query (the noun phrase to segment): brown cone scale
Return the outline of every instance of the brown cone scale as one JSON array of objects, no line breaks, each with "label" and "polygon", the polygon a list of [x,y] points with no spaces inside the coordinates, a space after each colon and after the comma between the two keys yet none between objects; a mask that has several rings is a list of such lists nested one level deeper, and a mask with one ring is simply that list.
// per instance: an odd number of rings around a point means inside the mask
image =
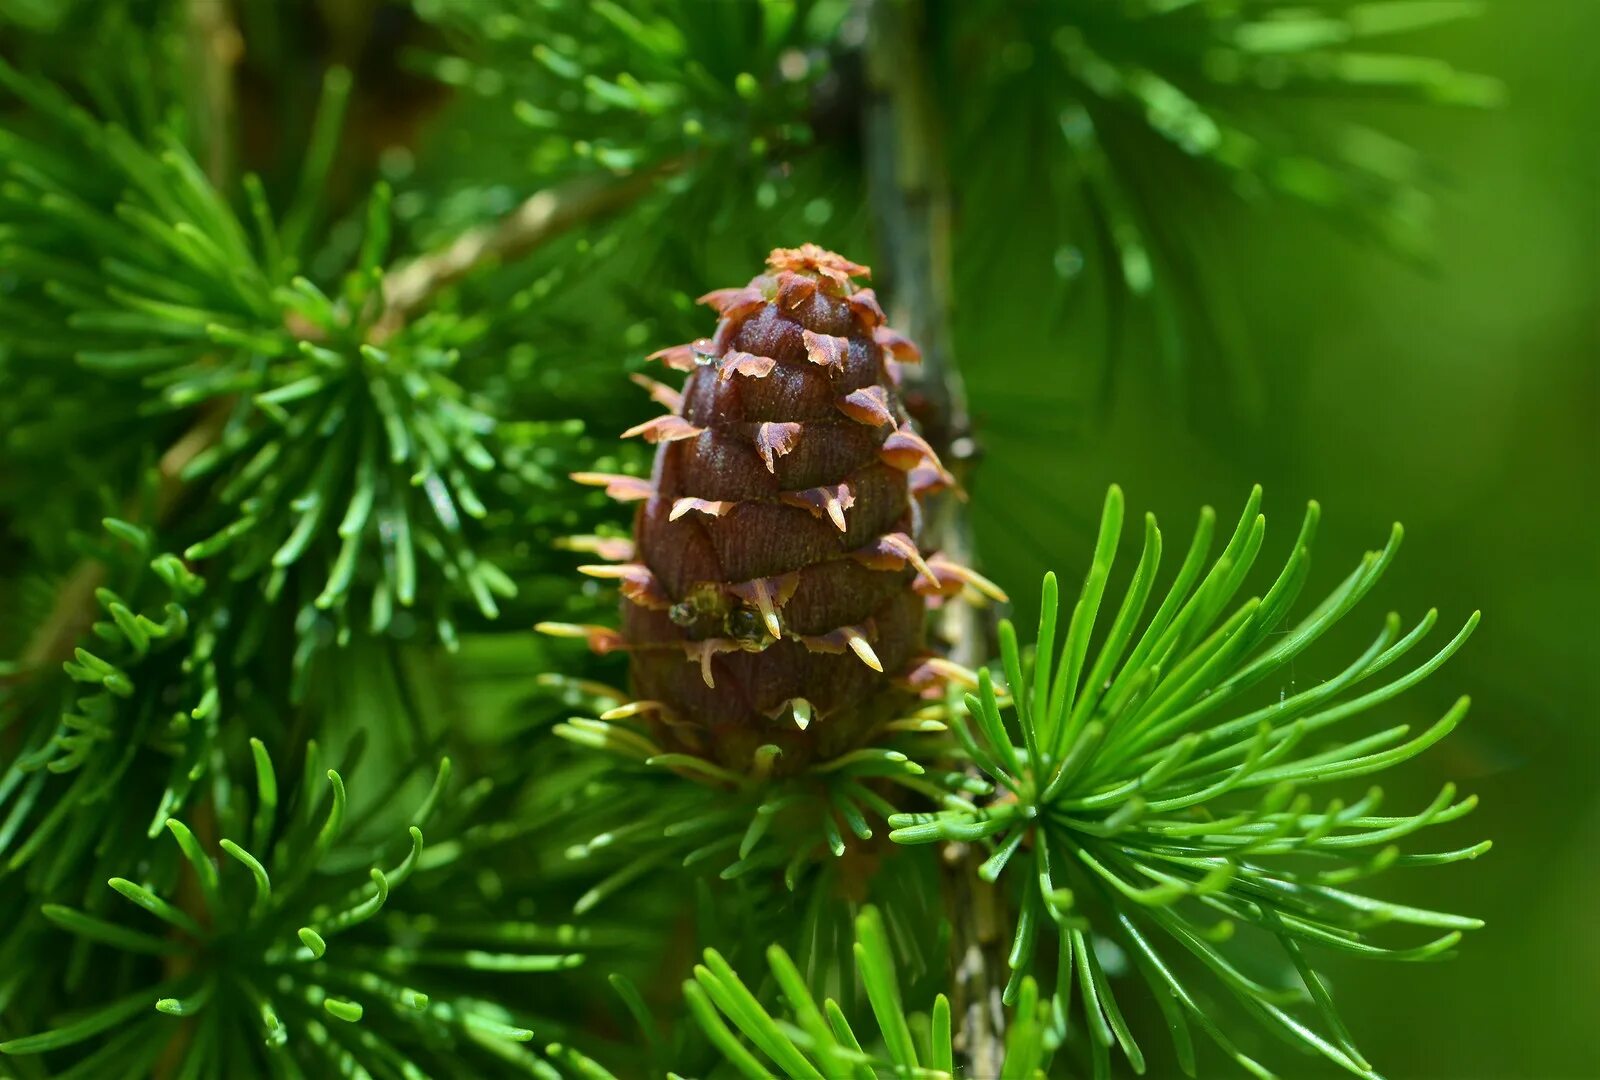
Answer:
[{"label": "brown cone scale", "polygon": [[766,271],[743,288],[719,290],[701,299],[722,315],[713,337],[657,353],[655,358],[689,375],[680,395],[646,381],[654,397],[674,410],[631,431],[658,444],[649,488],[614,477],[585,477],[624,498],[644,496],[636,516],[632,561],[603,575],[620,578],[624,591],[622,633],[636,698],[659,704],[648,713],[664,743],[743,770],[762,744],[782,749],[775,770],[786,774],[857,747],[914,700],[905,678],[923,654],[926,598],[961,586],[929,568],[917,548],[919,495],[949,480],[937,460],[910,428],[896,392],[896,365],[916,361],[915,347],[888,329],[872,291],[857,284],[868,270],[813,245],[773,251]]}]

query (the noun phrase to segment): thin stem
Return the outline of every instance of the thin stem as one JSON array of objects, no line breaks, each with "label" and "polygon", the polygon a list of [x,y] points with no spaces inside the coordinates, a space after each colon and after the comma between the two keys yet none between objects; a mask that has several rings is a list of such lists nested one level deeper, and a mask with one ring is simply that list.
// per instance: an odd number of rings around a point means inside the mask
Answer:
[{"label": "thin stem", "polygon": [[384,279],[385,315],[373,329],[373,341],[381,342],[399,329],[408,317],[444,288],[486,262],[519,258],[571,228],[628,207],[653,189],[658,180],[681,167],[676,159],[621,177],[590,174],[535,193],[499,221],[467,230],[446,247],[419,257],[392,270]]},{"label": "thin stem", "polygon": [[187,30],[189,61],[195,74],[194,85],[198,132],[206,176],[219,186],[229,174],[233,151],[234,69],[243,54],[243,40],[231,13],[231,5],[215,0],[189,0],[187,7]]},{"label": "thin stem", "polygon": [[[74,647],[94,620],[97,607],[95,592],[104,582],[105,568],[99,561],[85,559],[78,563],[62,585],[50,612],[33,634],[20,659],[19,676],[51,667],[71,656]],[[199,418],[161,457],[158,464],[159,481],[155,498],[155,518],[162,521],[170,514],[183,491],[182,472],[193,459],[217,439],[226,421],[231,401],[218,399],[203,409]]]},{"label": "thin stem", "polygon": [[[944,134],[927,60],[928,19],[923,0],[861,0],[868,29],[865,62],[869,92],[865,112],[865,156],[873,213],[877,224],[880,279],[885,286],[891,322],[919,343],[923,363],[906,371],[907,388],[926,405],[916,415],[926,437],[960,482],[965,482],[976,454],[961,376],[954,363],[950,311],[952,269],[950,192]],[[1004,1056],[1004,1012],[995,973],[1006,971],[1003,921],[995,889],[976,874],[985,852],[952,844],[945,865],[952,910],[959,913],[952,937],[956,968],[952,1007],[961,1018],[962,1050],[970,1076],[998,1076]],[[924,508],[923,541],[964,564],[972,561],[972,531],[961,496],[949,491],[933,497]],[[975,606],[957,602],[942,607],[940,632],[958,663],[975,668],[981,661],[993,629]]]}]

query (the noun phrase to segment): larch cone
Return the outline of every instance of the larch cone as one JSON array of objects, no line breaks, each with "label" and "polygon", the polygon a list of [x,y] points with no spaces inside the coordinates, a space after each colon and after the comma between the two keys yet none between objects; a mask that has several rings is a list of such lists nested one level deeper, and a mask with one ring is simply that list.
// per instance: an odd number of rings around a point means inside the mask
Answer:
[{"label": "larch cone", "polygon": [[632,548],[606,555],[627,561],[586,571],[619,580],[624,594],[621,635],[591,642],[629,651],[632,690],[663,743],[737,769],[747,768],[758,747],[771,743],[781,750],[774,772],[791,773],[869,742],[877,728],[903,713],[938,676],[923,661],[927,603],[983,580],[919,547],[921,497],[952,482],[933,451],[911,426],[897,396],[898,366],[918,361],[915,345],[887,328],[872,289],[857,285],[868,268],[809,244],[771,252],[765,271],[741,288],[718,290],[700,299],[721,315],[714,335],[651,357],[689,375],[681,392],[640,379],[670,411],[629,431],[658,445],[651,479],[580,474],[620,499],[640,499]]}]

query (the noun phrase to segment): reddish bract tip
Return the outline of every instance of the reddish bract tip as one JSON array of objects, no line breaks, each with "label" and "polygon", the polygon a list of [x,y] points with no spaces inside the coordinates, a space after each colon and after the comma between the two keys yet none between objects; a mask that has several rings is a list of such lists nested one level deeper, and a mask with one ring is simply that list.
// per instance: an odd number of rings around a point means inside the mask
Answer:
[{"label": "reddish bract tip", "polygon": [[560,549],[591,554],[610,561],[624,562],[634,559],[635,546],[632,540],[624,537],[605,537],[594,535],[580,535],[560,538],[555,541],[555,546]]},{"label": "reddish bract tip", "polygon": [[693,371],[697,365],[697,356],[700,344],[711,344],[704,339],[696,342],[664,348],[649,355],[646,359],[661,362],[671,369],[684,372]]},{"label": "reddish bract tip", "polygon": [[665,610],[671,606],[672,601],[649,568],[641,563],[579,565],[579,572],[594,578],[618,581],[620,590],[626,599],[641,606],[655,610]]},{"label": "reddish bract tip", "polygon": [[629,376],[630,380],[645,390],[655,402],[665,407],[674,413],[680,413],[682,408],[682,396],[680,392],[660,382],[638,373],[634,373]]},{"label": "reddish bract tip", "polygon": [[594,472],[578,472],[570,474],[570,478],[576,482],[587,485],[604,487],[606,495],[619,501],[630,501],[648,499],[656,493],[649,479],[621,474],[614,474]]},{"label": "reddish bract tip", "polygon": [[790,271],[783,271],[778,274],[777,283],[776,302],[780,309],[792,312],[817,292],[817,282],[815,278]]},{"label": "reddish bract tip", "polygon": [[689,423],[676,414],[665,414],[651,419],[628,429],[622,433],[623,439],[641,435],[650,444],[670,443],[695,437],[702,433],[703,429]]},{"label": "reddish bract tip", "polygon": [[621,633],[613,628],[595,625],[562,623],[556,622],[542,622],[535,625],[534,629],[538,632],[555,637],[584,639],[593,653],[601,655],[627,647],[627,643]]},{"label": "reddish bract tip", "polygon": [[805,328],[802,332],[802,338],[806,351],[807,357],[812,363],[842,371],[848,354],[849,340],[845,338],[827,334],[820,334]]},{"label": "reddish bract tip", "polygon": [[806,243],[797,248],[776,248],[767,257],[767,267],[775,272],[786,270],[811,271],[833,279],[846,281],[853,276],[870,277],[871,269],[812,243]]},{"label": "reddish bract tip", "polygon": [[849,295],[844,299],[847,305],[865,327],[874,329],[884,323],[886,316],[878,302],[874,290],[870,288],[863,288]]},{"label": "reddish bract tip", "polygon": [[780,495],[781,502],[808,510],[817,517],[827,517],[842,533],[847,531],[845,511],[855,506],[855,495],[852,486],[847,482],[839,485],[829,485],[793,492],[785,492]]},{"label": "reddish bract tip", "polygon": [[758,426],[755,441],[756,449],[763,459],[769,473],[776,473],[776,458],[790,453],[798,443],[802,428],[802,424],[791,422],[775,423],[766,421]]},{"label": "reddish bract tip", "polygon": [[920,349],[908,338],[886,326],[877,326],[873,332],[874,341],[883,349],[890,359],[905,364],[915,364],[921,361]]},{"label": "reddish bract tip", "polygon": [[776,365],[776,360],[770,357],[756,355],[746,352],[731,350],[724,355],[719,369],[719,379],[723,381],[731,379],[735,374],[755,378],[763,378],[770,374]]},{"label": "reddish bract tip", "polygon": [[799,573],[791,573],[773,578],[759,578],[729,586],[729,591],[757,609],[770,636],[775,640],[782,637],[782,629],[778,611],[793,595],[799,584]]},{"label": "reddish bract tip", "polygon": [[895,420],[889,402],[887,390],[883,386],[874,385],[854,391],[836,402],[836,407],[847,416],[861,423],[876,427],[891,423]]},{"label": "reddish bract tip", "polygon": [[696,302],[712,307],[722,317],[735,319],[765,305],[767,299],[758,288],[751,286],[715,290],[698,298]]},{"label": "reddish bract tip", "polygon": [[736,503],[730,501],[708,500],[695,497],[682,497],[674,501],[669,516],[669,521],[676,521],[691,512],[699,512],[716,518],[728,513]]}]

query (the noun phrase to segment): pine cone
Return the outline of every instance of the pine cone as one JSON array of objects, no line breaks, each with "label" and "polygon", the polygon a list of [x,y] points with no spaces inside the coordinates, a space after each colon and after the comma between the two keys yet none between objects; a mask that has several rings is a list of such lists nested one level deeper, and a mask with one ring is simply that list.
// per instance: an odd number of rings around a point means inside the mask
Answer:
[{"label": "pine cone", "polygon": [[947,595],[980,578],[918,548],[919,498],[952,482],[934,453],[906,420],[896,390],[898,365],[918,360],[914,345],[888,328],[872,290],[854,283],[869,270],[810,244],[772,252],[765,272],[742,288],[718,290],[700,299],[722,316],[713,337],[658,352],[652,358],[690,374],[682,392],[641,379],[670,411],[629,431],[658,445],[651,480],[582,473],[620,498],[643,498],[636,520],[632,561],[586,571],[620,580],[624,597],[621,637],[594,642],[630,651],[633,690],[665,741],[735,768],[747,767],[757,747],[771,743],[783,750],[776,771],[792,772],[865,743],[880,724],[901,714],[930,676],[922,661],[927,597]]}]

